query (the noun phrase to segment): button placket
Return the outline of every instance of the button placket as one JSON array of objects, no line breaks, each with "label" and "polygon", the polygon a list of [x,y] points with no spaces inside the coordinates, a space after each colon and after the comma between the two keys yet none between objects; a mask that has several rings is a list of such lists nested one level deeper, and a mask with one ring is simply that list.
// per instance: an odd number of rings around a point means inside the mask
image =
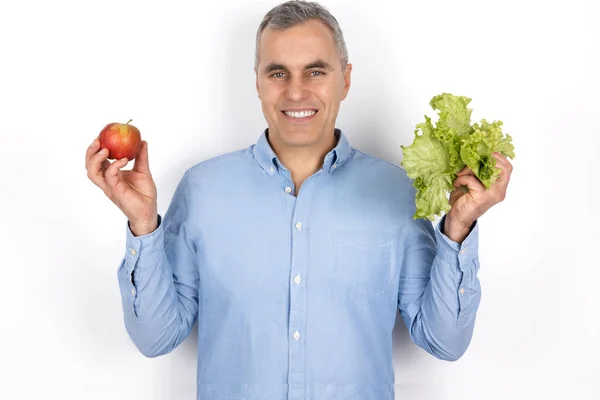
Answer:
[{"label": "button placket", "polygon": [[[288,397],[293,400],[306,398],[304,387],[306,376],[306,340],[303,340],[306,327],[307,286],[301,283],[307,276],[309,265],[308,253],[309,245],[309,227],[308,222],[312,192],[312,180],[310,176],[303,184],[302,192],[295,197],[294,208],[291,218],[291,252],[292,256],[290,268],[290,294],[288,336],[290,340],[289,346],[288,391]],[[290,180],[283,184],[293,190],[293,185]]]}]

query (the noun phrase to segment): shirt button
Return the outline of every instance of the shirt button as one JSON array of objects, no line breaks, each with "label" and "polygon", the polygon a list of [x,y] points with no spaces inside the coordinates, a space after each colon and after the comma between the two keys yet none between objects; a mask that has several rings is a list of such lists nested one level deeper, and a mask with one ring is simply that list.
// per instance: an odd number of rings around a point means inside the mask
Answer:
[{"label": "shirt button", "polygon": [[289,194],[289,192],[290,194],[292,190],[291,187],[286,187],[285,190],[285,192]]},{"label": "shirt button", "polygon": [[333,164],[332,168],[335,169],[337,166],[337,164]]},{"label": "shirt button", "polygon": [[460,254],[464,254],[466,250],[467,249],[462,249],[461,251],[460,249]]},{"label": "shirt button", "polygon": [[135,292],[135,288],[131,290],[132,297],[133,295],[134,297],[136,290]]},{"label": "shirt button", "polygon": [[297,330],[294,334],[294,338],[296,341],[299,340],[300,336],[299,332]]},{"label": "shirt button", "polygon": [[302,228],[302,222],[297,222],[295,225],[295,226],[297,230],[301,230]]},{"label": "shirt button", "polygon": [[459,293],[462,295],[464,295],[465,291],[464,288],[460,288]]},{"label": "shirt button", "polygon": [[130,248],[130,252],[134,257],[136,254],[136,250],[134,248]]},{"label": "shirt button", "polygon": [[296,284],[300,284],[301,280],[300,275],[297,275],[294,280]]},{"label": "shirt button", "polygon": [[269,170],[272,174],[275,170],[275,168],[271,166],[269,169]]}]

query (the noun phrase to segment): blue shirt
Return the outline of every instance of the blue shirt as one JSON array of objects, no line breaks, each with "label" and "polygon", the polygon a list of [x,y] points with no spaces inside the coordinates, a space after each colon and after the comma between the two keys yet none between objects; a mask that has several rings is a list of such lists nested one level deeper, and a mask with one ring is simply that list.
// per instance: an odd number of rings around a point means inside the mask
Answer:
[{"label": "blue shirt", "polygon": [[415,192],[404,169],[353,149],[339,128],[337,146],[326,155],[322,168],[304,182],[297,197],[289,170],[281,164],[269,144],[266,129],[254,146],[197,163],[185,172],[156,231],[135,238],[127,225],[126,252],[118,271],[126,331],[139,350],[147,357],[163,356],[180,344],[198,322],[197,398],[204,400],[393,400],[395,379],[392,360],[392,333],[398,308],[414,343],[432,355],[443,360],[456,360],[465,352],[471,339],[480,298],[477,223],[461,246],[441,233],[429,220],[414,220]]}]

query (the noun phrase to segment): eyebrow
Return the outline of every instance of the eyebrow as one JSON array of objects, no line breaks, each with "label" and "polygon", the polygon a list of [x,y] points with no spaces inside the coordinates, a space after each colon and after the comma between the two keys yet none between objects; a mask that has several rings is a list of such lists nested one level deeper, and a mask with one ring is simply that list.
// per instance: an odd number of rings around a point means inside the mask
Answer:
[{"label": "eyebrow", "polygon": [[[330,70],[333,69],[331,65],[322,59],[318,59],[306,65],[305,64],[304,69],[306,70],[315,68],[326,69]],[[269,73],[277,70],[281,70],[288,71],[288,69],[285,65],[277,63],[270,63],[263,69],[263,73]]]}]

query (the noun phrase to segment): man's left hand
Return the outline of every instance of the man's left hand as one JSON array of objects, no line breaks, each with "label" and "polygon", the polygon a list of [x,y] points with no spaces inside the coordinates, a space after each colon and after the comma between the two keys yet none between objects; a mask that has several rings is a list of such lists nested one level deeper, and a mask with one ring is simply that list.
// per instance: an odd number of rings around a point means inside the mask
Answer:
[{"label": "man's left hand", "polygon": [[[451,192],[449,200],[451,208],[446,217],[444,224],[444,234],[454,241],[460,243],[467,237],[474,222],[486,212],[489,208],[505,199],[507,188],[513,168],[507,158],[499,153],[492,154],[497,160],[496,165],[501,171],[497,180],[491,185],[489,189],[486,189],[480,180],[475,176],[474,172],[466,167],[459,172],[454,182],[454,190]],[[461,186],[469,190],[465,193],[461,188]]]}]

